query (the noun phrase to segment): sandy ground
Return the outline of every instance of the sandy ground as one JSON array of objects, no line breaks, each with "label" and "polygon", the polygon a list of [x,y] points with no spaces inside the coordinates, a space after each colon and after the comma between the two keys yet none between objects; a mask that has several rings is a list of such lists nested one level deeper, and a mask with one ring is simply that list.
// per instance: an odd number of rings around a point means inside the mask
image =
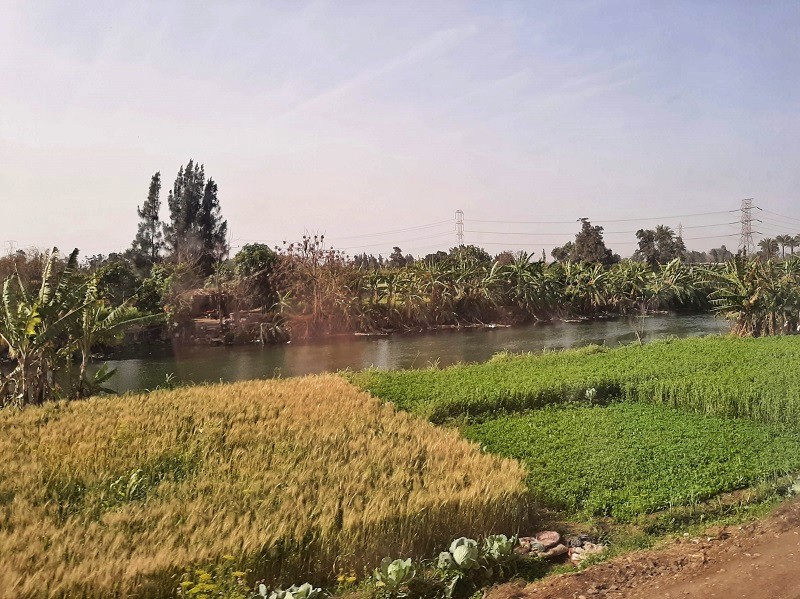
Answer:
[{"label": "sandy ground", "polygon": [[503,585],[490,592],[487,599],[570,599],[617,598],[635,599],[670,598],[740,598],[755,599],[800,598],[800,501],[795,500],[782,505],[766,518],[747,525],[710,529],[701,537],[680,539],[660,549],[636,552],[588,568],[582,572],[557,576],[524,587],[511,584]]}]

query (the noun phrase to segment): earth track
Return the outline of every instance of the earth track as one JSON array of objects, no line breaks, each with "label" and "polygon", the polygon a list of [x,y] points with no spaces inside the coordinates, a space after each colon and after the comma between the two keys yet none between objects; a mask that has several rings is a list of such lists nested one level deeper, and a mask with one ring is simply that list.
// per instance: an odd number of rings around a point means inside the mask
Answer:
[{"label": "earth track", "polygon": [[800,501],[793,500],[780,506],[764,519],[740,526],[726,526],[707,530],[702,537],[685,537],[672,542],[659,549],[635,552],[592,566],[581,572],[556,576],[525,586],[510,584],[499,586],[488,594],[488,599],[572,599],[619,598],[629,599],[676,598],[686,599],[743,598],[800,598]]}]

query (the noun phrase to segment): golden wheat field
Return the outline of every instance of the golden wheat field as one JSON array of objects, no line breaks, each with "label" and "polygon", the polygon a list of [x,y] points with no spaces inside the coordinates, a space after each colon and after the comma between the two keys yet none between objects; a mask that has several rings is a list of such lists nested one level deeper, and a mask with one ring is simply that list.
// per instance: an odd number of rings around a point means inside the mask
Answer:
[{"label": "golden wheat field", "polygon": [[147,395],[100,398],[0,413],[0,587],[4,597],[159,597],[173,595],[177,575],[189,566],[211,564],[229,553],[255,577],[266,577],[281,583],[329,579],[335,572],[373,567],[383,555],[428,555],[456,536],[515,530],[525,510],[525,473],[518,463],[485,454],[451,430],[438,429],[413,416],[398,412],[333,375],[274,381],[257,381],[155,392]]}]

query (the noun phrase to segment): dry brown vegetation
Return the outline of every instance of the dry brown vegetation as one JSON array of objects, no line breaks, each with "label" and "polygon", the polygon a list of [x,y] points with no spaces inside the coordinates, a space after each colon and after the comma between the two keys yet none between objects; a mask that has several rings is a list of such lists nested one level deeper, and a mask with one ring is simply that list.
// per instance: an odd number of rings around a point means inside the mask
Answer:
[{"label": "dry brown vegetation", "polygon": [[451,430],[438,429],[354,389],[338,377],[324,376],[276,381],[258,381],[156,392],[145,395],[62,403],[0,412],[0,588],[3,597],[59,597],[163,596],[173,594],[177,574],[190,565],[212,563],[228,553],[257,577],[265,576],[286,583],[329,578],[334,572],[371,567],[384,555],[429,555],[458,535],[479,535],[499,530],[513,533],[525,511],[525,471],[518,463],[485,454]]}]

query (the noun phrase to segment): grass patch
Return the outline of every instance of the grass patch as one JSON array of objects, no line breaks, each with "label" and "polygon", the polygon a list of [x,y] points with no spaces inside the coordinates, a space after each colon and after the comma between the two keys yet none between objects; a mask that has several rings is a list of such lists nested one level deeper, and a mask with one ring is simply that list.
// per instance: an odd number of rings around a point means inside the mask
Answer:
[{"label": "grass patch", "polygon": [[239,566],[280,583],[331,581],[337,571],[373,568],[383,555],[429,556],[458,536],[515,531],[526,513],[525,469],[515,461],[484,454],[453,430],[438,429],[410,414],[400,413],[333,376],[185,388],[148,394],[0,411],[0,585],[5,597],[47,597],[171,596],[177,583],[175,576],[192,564],[214,564],[230,554]]},{"label": "grass patch", "polygon": [[701,502],[725,492],[752,486],[760,481],[800,470],[800,432],[778,432],[772,426],[745,420],[733,420],[680,412],[664,406],[635,403],[616,403],[605,407],[553,407],[517,415],[500,417],[465,427],[464,436],[478,442],[490,452],[522,460],[528,468],[528,484],[535,499],[548,506],[592,516],[611,516],[620,520],[630,520],[638,515]]},{"label": "grass patch", "polygon": [[597,346],[538,355],[501,356],[484,364],[455,366],[444,370],[370,371],[346,374],[354,383],[402,409],[414,412],[437,424],[455,418],[476,417],[528,410],[572,401],[585,402],[586,390],[594,388],[599,401],[618,398],[670,406],[697,413],[726,417],[745,417],[764,422],[795,426],[800,425],[800,369],[793,367],[800,359],[800,336],[761,338],[714,337],[673,340],[609,349]]}]

